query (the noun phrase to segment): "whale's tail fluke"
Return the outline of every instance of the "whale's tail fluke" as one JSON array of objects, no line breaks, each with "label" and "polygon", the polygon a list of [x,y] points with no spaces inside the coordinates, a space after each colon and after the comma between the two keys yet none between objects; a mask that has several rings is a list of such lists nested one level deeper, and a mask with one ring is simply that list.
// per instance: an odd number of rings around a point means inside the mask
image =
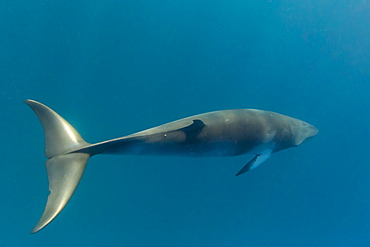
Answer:
[{"label": "whale's tail fluke", "polygon": [[87,162],[91,155],[87,153],[73,153],[73,151],[89,145],[69,123],[54,111],[41,103],[31,100],[26,100],[25,103],[34,111],[41,123],[44,131],[45,141],[45,155],[48,159],[46,165],[49,183],[49,190],[50,192],[44,212],[39,221],[31,231],[31,233],[36,233],[52,221],[63,209],[73,194],[84,172]]}]

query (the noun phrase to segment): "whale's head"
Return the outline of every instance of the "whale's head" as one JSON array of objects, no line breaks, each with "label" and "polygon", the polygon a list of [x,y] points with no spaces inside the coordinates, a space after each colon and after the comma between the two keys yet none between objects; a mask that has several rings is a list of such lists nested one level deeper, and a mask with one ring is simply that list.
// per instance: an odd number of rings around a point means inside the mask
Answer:
[{"label": "whale's head", "polygon": [[291,123],[291,128],[294,140],[295,147],[311,139],[315,136],[316,136],[318,132],[319,132],[317,128],[310,124],[301,120],[295,119],[295,121]]}]

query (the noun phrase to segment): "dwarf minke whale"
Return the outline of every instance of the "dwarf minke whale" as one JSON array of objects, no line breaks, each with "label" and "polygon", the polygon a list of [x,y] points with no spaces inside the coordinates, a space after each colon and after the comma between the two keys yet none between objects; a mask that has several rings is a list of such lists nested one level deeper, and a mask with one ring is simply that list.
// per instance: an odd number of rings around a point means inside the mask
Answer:
[{"label": "dwarf minke whale", "polygon": [[68,202],[78,185],[86,166],[88,160],[91,156],[99,154],[148,155],[170,155],[200,157],[229,156],[235,156],[250,153],[255,154],[254,158],[245,165],[236,175],[240,175],[257,167],[266,160],[274,153],[291,147],[295,147],[315,136],[319,132],[315,127],[303,121],[273,112],[251,109],[223,110],[196,115],[175,121],[126,136],[94,144],[87,143],[73,127],[63,118],[50,108],[34,100],[26,100],[25,102],[35,113],[43,126],[45,141],[45,155],[48,159],[46,163],[50,192],[44,212],[40,219],[31,231],[32,234],[38,232],[51,222],[62,210]]}]

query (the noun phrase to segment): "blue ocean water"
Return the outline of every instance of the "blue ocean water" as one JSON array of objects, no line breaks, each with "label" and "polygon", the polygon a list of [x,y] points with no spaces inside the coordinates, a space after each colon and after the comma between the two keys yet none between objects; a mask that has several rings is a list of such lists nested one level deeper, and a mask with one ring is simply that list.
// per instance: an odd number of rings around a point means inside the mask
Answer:
[{"label": "blue ocean water", "polygon": [[[333,1],[294,1],[290,0],[236,1],[139,1],[26,1],[0,1],[0,70],[2,130],[1,136],[2,158],[0,173],[0,246],[370,246],[370,159],[368,155],[369,142],[370,74],[370,2],[363,0]],[[28,234],[43,212],[48,192],[48,185],[43,152],[44,144],[41,126],[31,110],[22,101],[29,98],[44,102],[70,121],[87,141],[96,142],[125,135],[187,116],[215,110],[242,108],[254,108],[273,111],[304,120],[316,126],[320,131],[317,137],[299,147],[278,153],[257,169],[238,177],[233,175],[253,157],[217,158],[149,157],[127,156],[96,156],[91,159],[76,193],[61,214],[48,226],[37,234]]]}]

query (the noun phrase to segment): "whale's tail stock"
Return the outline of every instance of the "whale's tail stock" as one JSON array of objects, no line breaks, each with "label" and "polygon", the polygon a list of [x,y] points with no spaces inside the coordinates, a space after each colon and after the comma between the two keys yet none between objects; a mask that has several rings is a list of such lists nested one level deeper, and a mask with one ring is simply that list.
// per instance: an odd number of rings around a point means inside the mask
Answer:
[{"label": "whale's tail stock", "polygon": [[31,231],[31,233],[35,233],[41,230],[55,218],[62,210],[68,202],[76,189],[83,174],[88,160],[92,155],[88,153],[71,153],[72,151],[89,145],[71,125],[67,121],[54,111],[48,107],[38,102],[31,100],[26,100],[25,103],[34,111],[41,123],[44,131],[45,143],[45,155],[48,159],[46,165],[50,192],[45,209],[40,219]]}]

